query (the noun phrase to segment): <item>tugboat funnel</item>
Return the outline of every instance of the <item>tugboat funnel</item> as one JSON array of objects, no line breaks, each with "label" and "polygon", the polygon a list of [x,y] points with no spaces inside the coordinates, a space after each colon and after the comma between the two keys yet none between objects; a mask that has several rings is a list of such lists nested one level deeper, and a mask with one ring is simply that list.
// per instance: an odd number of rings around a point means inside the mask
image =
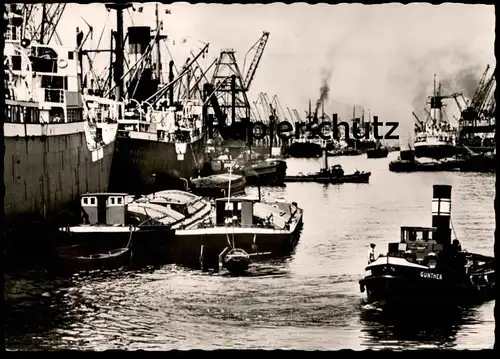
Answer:
[{"label": "tugboat funnel", "polygon": [[450,227],[451,205],[451,192],[452,186],[448,185],[434,185],[433,188],[432,211],[432,226],[436,228],[436,230],[434,239],[445,248],[451,245],[451,231]]}]

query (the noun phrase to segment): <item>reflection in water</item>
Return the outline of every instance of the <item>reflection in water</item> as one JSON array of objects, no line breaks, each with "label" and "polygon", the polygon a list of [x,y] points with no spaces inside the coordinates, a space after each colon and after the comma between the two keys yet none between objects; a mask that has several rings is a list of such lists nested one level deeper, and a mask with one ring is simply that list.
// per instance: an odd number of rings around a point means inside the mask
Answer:
[{"label": "reflection in water", "polygon": [[474,308],[468,308],[451,307],[445,308],[418,308],[408,307],[406,308],[402,307],[390,311],[386,310],[382,311],[371,308],[362,307],[361,312],[361,319],[365,327],[362,331],[368,334],[368,339],[376,346],[407,349],[416,346],[420,347],[428,345],[443,347],[454,347],[457,333],[464,325],[472,322],[474,318]]},{"label": "reflection in water", "polygon": [[[349,184],[334,186],[310,184],[290,184],[285,188],[263,188],[264,195],[296,202],[304,209],[304,230],[295,251],[289,258],[255,263],[247,276],[234,277],[229,275],[203,273],[173,266],[153,267],[139,270],[99,272],[62,279],[44,277],[16,280],[10,285],[5,328],[7,349],[153,349],[157,350],[176,349],[258,348],[321,349],[411,348],[434,347],[481,348],[491,347],[493,340],[493,302],[467,309],[433,312],[428,308],[406,308],[400,313],[383,313],[367,310],[358,283],[364,272],[368,244],[373,242],[381,252],[398,237],[400,225],[430,225],[430,209],[433,183],[453,184],[453,224],[463,247],[472,252],[491,254],[493,245],[494,216],[493,203],[495,176],[466,173],[429,173],[395,174],[386,169],[393,153],[387,159],[369,160],[362,158],[335,158],[348,172],[357,169],[373,172],[369,184]],[[289,173],[316,171],[319,162],[312,160],[289,160]],[[248,189],[248,195],[254,196],[257,189]]]}]

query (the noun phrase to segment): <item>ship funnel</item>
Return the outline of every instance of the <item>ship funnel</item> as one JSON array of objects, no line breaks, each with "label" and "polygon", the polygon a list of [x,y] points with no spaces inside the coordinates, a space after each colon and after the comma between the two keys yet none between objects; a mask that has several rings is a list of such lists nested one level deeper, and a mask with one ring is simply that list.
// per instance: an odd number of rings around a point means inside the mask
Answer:
[{"label": "ship funnel", "polygon": [[450,227],[451,205],[451,192],[452,186],[448,185],[434,185],[433,188],[432,211],[432,226],[436,228],[434,239],[445,247],[451,246],[451,231]]}]

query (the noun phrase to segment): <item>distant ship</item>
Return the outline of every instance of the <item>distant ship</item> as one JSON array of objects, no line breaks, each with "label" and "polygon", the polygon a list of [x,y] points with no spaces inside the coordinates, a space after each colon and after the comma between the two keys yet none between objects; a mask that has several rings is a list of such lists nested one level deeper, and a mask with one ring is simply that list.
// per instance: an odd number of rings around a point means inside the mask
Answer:
[{"label": "distant ship", "polygon": [[[160,45],[167,36],[159,34],[163,26],[158,18],[158,4],[156,10],[156,29],[152,29],[148,26],[134,26],[128,27],[129,60],[137,59],[135,75],[128,82],[125,90],[129,99],[124,118],[119,121],[119,130],[112,170],[110,187],[114,191],[133,193],[143,193],[163,189],[181,189],[185,186],[181,178],[188,179],[195,176],[203,165],[206,139],[204,129],[209,106],[203,98],[195,98],[194,93],[198,93],[198,84],[201,79],[195,77],[191,68],[208,50],[208,43],[182,67],[175,77],[173,59],[169,63],[168,83],[164,83],[162,78]],[[184,95],[174,100],[174,85],[179,91],[182,87],[187,89]],[[208,94],[207,86],[202,94]],[[119,17],[122,12],[117,11]]]},{"label": "distant ship", "polygon": [[477,153],[483,152],[491,152],[496,150],[495,136],[496,122],[496,101],[495,97],[496,81],[494,76],[495,70],[488,76],[490,66],[488,65],[470,102],[465,109],[462,110],[459,122],[459,144],[467,147]]},{"label": "distant ship", "polygon": [[[81,193],[107,191],[118,121],[123,110],[122,103],[96,96],[82,94],[81,70],[78,50],[48,44],[57,24],[47,23],[41,25],[42,32],[34,32],[27,24],[33,22],[38,5],[5,4],[4,15],[8,22],[4,34],[5,41],[4,58],[5,91],[4,144],[4,179],[5,187],[4,208],[6,225],[10,227],[21,222],[24,229],[29,221],[36,221],[56,215],[78,201]],[[48,12],[63,12],[65,4],[52,5],[43,4],[44,19]]]},{"label": "distant ship", "polygon": [[454,97],[454,95],[444,96],[441,93],[441,84],[436,89],[436,80],[434,76],[434,92],[429,101],[429,109],[426,109],[428,117],[426,121],[422,122],[414,115],[417,119],[414,144],[415,157],[420,158],[442,159],[452,157],[457,154],[456,140],[457,134],[451,127],[450,123],[444,118],[443,103],[443,99]]},{"label": "distant ship", "polygon": [[[296,158],[308,158],[321,157],[324,149],[330,150],[334,147],[332,139],[326,140],[321,138],[315,131],[318,127],[319,121],[317,112],[317,109],[314,114],[311,111],[311,101],[309,101],[308,121],[306,124],[305,133],[298,138],[293,138],[286,151],[288,156]],[[325,116],[323,108],[323,115],[321,116],[322,122],[325,121],[326,116]]]}]

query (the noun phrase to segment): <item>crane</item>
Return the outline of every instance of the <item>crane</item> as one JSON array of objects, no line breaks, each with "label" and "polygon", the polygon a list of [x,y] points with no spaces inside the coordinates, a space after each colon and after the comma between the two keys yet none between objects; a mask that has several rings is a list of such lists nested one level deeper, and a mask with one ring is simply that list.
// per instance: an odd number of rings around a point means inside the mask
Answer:
[{"label": "crane", "polygon": [[[236,59],[234,49],[226,49],[222,50],[213,73],[211,83],[214,88],[218,88],[216,96],[220,99],[222,111],[232,122],[239,121],[244,118],[251,119],[252,110],[247,95],[251,83],[254,77],[259,63],[269,36],[269,32],[264,32],[257,42],[251,47],[247,54],[255,48],[256,52],[248,71],[244,77]],[[230,77],[230,81],[223,81]]]},{"label": "crane", "polygon": [[281,112],[281,116],[282,114],[284,120],[286,121],[288,120],[285,112],[282,107],[278,97],[277,95],[274,95],[273,100],[275,104],[275,107]]},{"label": "crane", "polygon": [[294,113],[297,120],[297,122],[301,123],[302,121],[298,112],[297,109],[293,109],[293,113]]},{"label": "crane", "polygon": [[243,72],[245,68],[246,56],[256,47],[256,51],[254,57],[246,74],[243,84],[244,90],[248,91],[251,83],[254,77],[259,63],[261,59],[270,34],[269,32],[264,31],[262,35],[258,41],[251,47],[245,56],[243,67]]},{"label": "crane", "polygon": [[[31,41],[35,41],[44,44],[49,44],[54,35],[58,44],[61,45],[62,43],[56,31],[57,26],[63,14],[67,4],[54,4],[50,5],[45,3],[40,5],[34,4],[29,4],[23,5],[26,18],[26,23],[23,36]],[[40,23],[37,19],[41,7],[42,14]]]},{"label": "crane", "polygon": [[423,130],[425,125],[424,124],[418,117],[415,113],[416,112],[412,112],[412,113],[415,118],[417,122],[416,124],[418,128],[419,127],[420,130]]}]

